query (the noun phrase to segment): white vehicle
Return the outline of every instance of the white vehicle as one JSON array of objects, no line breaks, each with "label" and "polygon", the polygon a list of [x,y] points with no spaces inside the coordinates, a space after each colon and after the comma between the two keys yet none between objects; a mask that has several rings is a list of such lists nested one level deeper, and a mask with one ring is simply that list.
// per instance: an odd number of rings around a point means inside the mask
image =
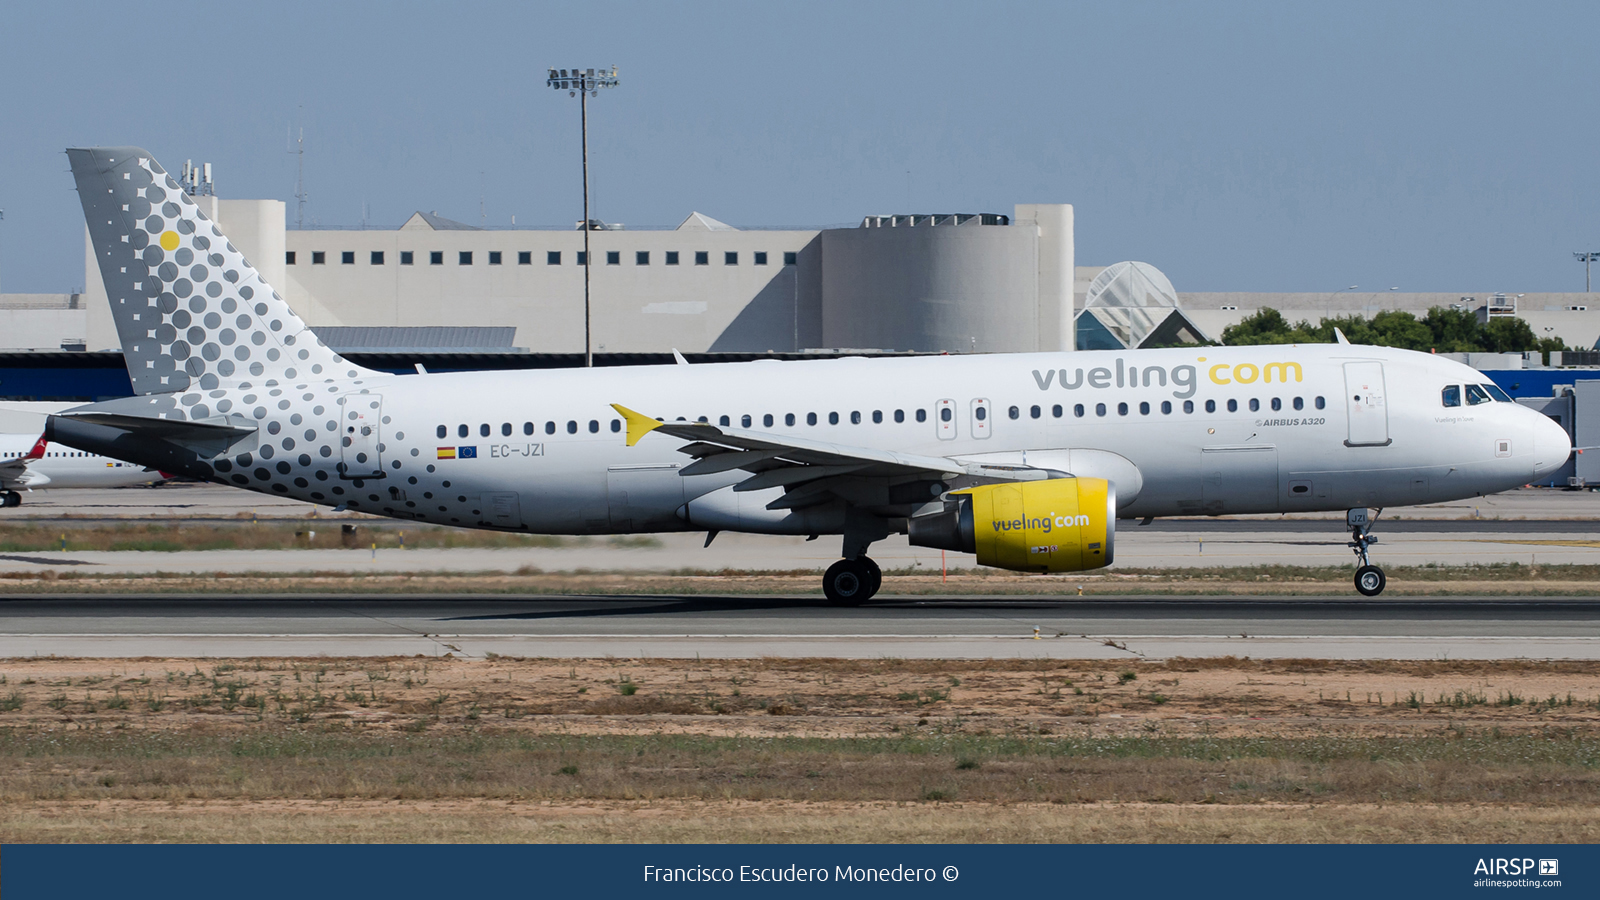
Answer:
[{"label": "white vehicle", "polygon": [[50,440],[217,483],[375,514],[466,527],[557,535],[687,531],[842,536],[842,558],[824,575],[824,593],[837,603],[856,603],[873,596],[881,576],[866,550],[890,533],[907,533],[912,544],[973,552],[981,564],[1039,573],[1091,569],[1112,563],[1117,518],[1347,509],[1361,593],[1378,594],[1386,579],[1368,560],[1369,508],[1456,499],[1514,488],[1561,467],[1572,449],[1562,427],[1512,402],[1479,371],[1423,353],[1346,344],[860,359],[538,371],[391,375],[354,366],[326,347],[144,149],[68,150],[137,397],[76,407],[48,419]]},{"label": "white vehicle", "polygon": [[0,508],[19,507],[23,501],[17,490],[130,486],[165,480],[168,476],[144,467],[103,456],[92,452],[65,447],[51,449],[45,437],[23,434],[0,434]]}]

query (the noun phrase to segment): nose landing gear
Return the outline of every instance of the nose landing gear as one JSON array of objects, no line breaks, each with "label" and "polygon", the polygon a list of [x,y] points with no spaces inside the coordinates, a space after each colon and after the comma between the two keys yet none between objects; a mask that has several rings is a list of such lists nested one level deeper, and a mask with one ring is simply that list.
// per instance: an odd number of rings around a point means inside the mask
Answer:
[{"label": "nose landing gear", "polygon": [[1352,548],[1360,563],[1354,578],[1355,588],[1364,596],[1372,597],[1381,594],[1386,585],[1386,576],[1382,569],[1369,563],[1369,546],[1378,542],[1378,538],[1370,534],[1371,527],[1377,516],[1369,514],[1368,508],[1350,509],[1347,513],[1347,524],[1351,531],[1352,540],[1346,544]]}]

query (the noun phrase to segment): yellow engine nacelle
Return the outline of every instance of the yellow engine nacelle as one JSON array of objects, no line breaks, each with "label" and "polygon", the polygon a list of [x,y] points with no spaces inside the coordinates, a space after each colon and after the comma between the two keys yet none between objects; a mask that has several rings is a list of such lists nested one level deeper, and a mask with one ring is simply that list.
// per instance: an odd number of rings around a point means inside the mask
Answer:
[{"label": "yellow engine nacelle", "polygon": [[943,513],[912,518],[908,523],[911,544],[974,553],[981,565],[1031,572],[1070,572],[1105,567],[1113,562],[1116,503],[1115,489],[1107,480],[1091,478],[1063,478],[1038,481],[985,485],[952,492],[949,496],[958,506]]}]

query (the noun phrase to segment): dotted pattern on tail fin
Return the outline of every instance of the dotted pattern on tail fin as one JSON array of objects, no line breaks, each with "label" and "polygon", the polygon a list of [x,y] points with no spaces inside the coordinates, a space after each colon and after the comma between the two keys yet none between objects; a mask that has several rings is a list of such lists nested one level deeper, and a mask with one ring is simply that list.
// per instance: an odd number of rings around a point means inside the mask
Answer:
[{"label": "dotted pattern on tail fin", "polygon": [[146,395],[225,387],[245,379],[331,381],[379,374],[350,364],[325,346],[148,152],[136,147],[67,150],[135,392]]}]

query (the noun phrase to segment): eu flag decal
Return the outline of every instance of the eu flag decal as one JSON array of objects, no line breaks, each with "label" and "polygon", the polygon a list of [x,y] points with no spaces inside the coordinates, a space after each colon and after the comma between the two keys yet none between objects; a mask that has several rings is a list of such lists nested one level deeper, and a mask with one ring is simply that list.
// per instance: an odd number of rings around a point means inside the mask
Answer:
[{"label": "eu flag decal", "polygon": [[476,446],[462,446],[458,448],[458,458],[463,459],[467,459],[476,458],[477,454],[476,450]]}]

